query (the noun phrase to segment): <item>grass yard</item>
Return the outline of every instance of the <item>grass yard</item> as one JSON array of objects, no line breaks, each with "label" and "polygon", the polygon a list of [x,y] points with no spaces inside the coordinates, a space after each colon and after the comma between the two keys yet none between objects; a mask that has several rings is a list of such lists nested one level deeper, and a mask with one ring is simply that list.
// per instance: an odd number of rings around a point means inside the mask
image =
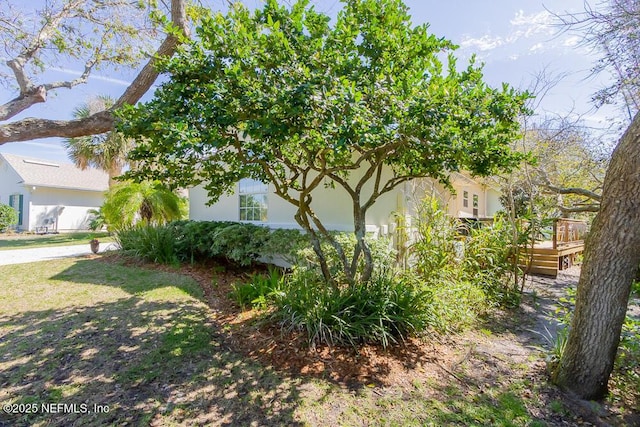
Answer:
[{"label": "grass yard", "polygon": [[[434,346],[432,352],[406,363],[393,380],[382,386],[377,378],[354,381],[289,374],[240,351],[238,325],[226,323],[222,303],[212,304],[198,283],[187,276],[96,259],[69,259],[61,261],[5,266],[0,267],[0,404],[16,413],[0,413],[0,426],[101,426],[105,425],[166,426],[193,425],[340,425],[349,426],[372,425],[472,425],[513,426],[580,425],[588,415],[577,412],[546,381],[540,352],[524,351],[515,345],[496,351],[495,341],[518,339],[501,328],[482,331]],[[380,363],[378,376],[388,378],[392,368]]]},{"label": "grass yard", "polygon": [[0,250],[19,249],[33,248],[38,247],[61,246],[80,244],[87,244],[93,238],[98,238],[101,242],[114,242],[113,238],[107,232],[75,232],[73,233],[47,234],[40,235],[32,234],[12,234],[0,233]]}]

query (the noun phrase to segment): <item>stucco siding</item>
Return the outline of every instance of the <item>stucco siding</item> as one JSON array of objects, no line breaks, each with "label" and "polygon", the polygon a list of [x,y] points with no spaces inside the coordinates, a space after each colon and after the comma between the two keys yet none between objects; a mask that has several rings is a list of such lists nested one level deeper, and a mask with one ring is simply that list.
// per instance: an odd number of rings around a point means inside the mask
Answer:
[{"label": "stucco siding", "polygon": [[29,230],[34,230],[38,227],[47,227],[49,231],[61,231],[84,230],[88,229],[91,218],[90,210],[99,208],[102,204],[104,196],[101,192],[37,187],[31,192],[30,207]]},{"label": "stucco siding", "polygon": [[[366,213],[366,223],[369,231],[379,231],[383,233],[392,231],[394,222],[393,213],[403,213],[408,219],[415,214],[418,206],[425,197],[433,195],[442,201],[449,215],[456,217],[490,217],[501,208],[498,197],[500,193],[458,173],[452,182],[456,191],[452,192],[443,185],[429,179],[416,180],[400,185],[393,190],[379,197],[376,202]],[[351,197],[337,184],[335,188],[321,187],[312,192],[312,208],[327,229],[339,231],[353,231],[353,214]],[[219,201],[211,206],[206,206],[207,198],[206,192],[201,186],[189,189],[190,211],[190,219],[197,220],[240,221],[240,203],[238,194],[222,196]],[[295,207],[275,194],[273,185],[269,185],[267,199],[267,221],[263,223],[273,228],[300,228],[294,219]],[[361,191],[362,201],[372,193],[373,183],[369,182]],[[381,182],[386,182],[391,176],[391,171],[385,170]],[[477,212],[474,212],[474,196],[477,197]],[[464,191],[467,191],[467,206],[464,206]],[[292,197],[297,198],[297,194],[291,192]]]},{"label": "stucco siding", "polygon": [[502,204],[500,200],[501,193],[498,191],[491,188],[487,190],[487,217],[493,217],[499,211],[504,210],[504,206]]},{"label": "stucco siding", "polygon": [[[328,229],[340,231],[353,231],[353,216],[351,199],[343,190],[336,188],[321,188],[313,193],[312,207],[322,222]],[[237,194],[222,196],[219,201],[211,206],[206,206],[207,198],[206,191],[201,187],[189,188],[190,218],[196,220],[239,221],[239,198]],[[275,228],[299,228],[294,218],[296,209],[293,205],[276,195],[272,186],[270,184],[267,198],[268,210],[266,225]],[[397,210],[397,200],[399,189],[380,197],[377,202],[369,211],[366,216],[366,225],[377,228],[391,223],[391,213]]]}]

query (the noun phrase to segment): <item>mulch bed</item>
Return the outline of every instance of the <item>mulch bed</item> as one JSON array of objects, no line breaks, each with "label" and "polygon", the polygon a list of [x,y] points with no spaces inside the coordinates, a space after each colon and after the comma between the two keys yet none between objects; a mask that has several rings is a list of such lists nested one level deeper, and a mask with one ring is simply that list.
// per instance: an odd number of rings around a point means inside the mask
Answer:
[{"label": "mulch bed", "polygon": [[[380,346],[364,345],[357,348],[321,345],[311,349],[303,333],[284,331],[276,324],[265,321],[263,313],[254,310],[242,311],[229,296],[233,283],[246,283],[250,274],[266,272],[266,268],[257,267],[251,270],[213,262],[174,267],[145,262],[113,253],[88,256],[106,262],[115,262],[138,267],[188,275],[200,284],[213,317],[226,346],[250,359],[281,372],[297,376],[320,378],[354,390],[369,386],[374,391],[396,386],[409,389],[415,379],[435,378],[437,385],[455,381],[474,389],[495,386],[496,377],[510,378],[524,375],[534,382],[547,382],[544,361],[529,362],[530,370],[514,372],[510,366],[511,356],[506,356],[513,345],[519,346],[516,339],[504,348],[504,340],[476,333],[448,336],[434,334],[424,339],[409,339],[401,345],[384,349]],[[613,413],[597,414],[586,402],[570,398],[552,385],[542,390],[548,402],[559,399],[573,412],[571,423],[562,415],[545,410],[537,416],[553,425],[601,425],[618,424],[620,419],[607,419]],[[523,310],[513,310],[506,313],[497,313],[492,318],[492,324],[496,329],[513,330],[514,326],[531,320]],[[470,365],[472,374],[461,377],[457,372],[462,364]],[[640,421],[637,413],[629,414],[632,424]],[[526,360],[527,346],[521,347],[524,353],[519,356]],[[534,408],[532,413],[539,412],[541,408]]]},{"label": "mulch bed", "polygon": [[225,344],[253,360],[290,374],[321,378],[352,388],[367,386],[386,386],[411,382],[407,375],[409,371],[418,371],[423,376],[451,376],[450,365],[457,352],[455,341],[434,334],[428,340],[412,338],[401,345],[384,348],[372,345],[363,345],[358,348],[322,345],[310,347],[303,333],[282,330],[278,325],[264,320],[263,314],[254,310],[242,311],[229,297],[233,283],[246,282],[250,273],[267,272],[265,268],[257,267],[251,270],[213,262],[183,265],[176,267],[145,262],[115,254],[107,254],[96,258],[106,262],[117,262],[144,268],[183,274],[193,278],[201,285],[207,303],[214,313],[214,320],[224,332]]}]

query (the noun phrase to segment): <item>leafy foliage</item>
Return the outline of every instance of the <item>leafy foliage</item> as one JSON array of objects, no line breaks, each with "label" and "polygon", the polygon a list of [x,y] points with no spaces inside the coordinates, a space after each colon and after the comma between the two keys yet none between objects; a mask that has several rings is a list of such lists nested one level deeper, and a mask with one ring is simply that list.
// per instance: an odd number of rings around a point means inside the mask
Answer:
[{"label": "leafy foliage", "polygon": [[164,224],[172,220],[182,219],[186,214],[186,202],[179,196],[158,182],[145,182],[137,183],[125,182],[110,189],[105,198],[101,211],[109,230],[123,230],[131,227],[139,221],[144,225]]},{"label": "leafy foliage", "polygon": [[[396,263],[396,252],[389,238],[385,237],[374,238],[368,235],[365,239],[369,248],[374,267],[372,272],[380,273],[384,270],[393,267]],[[323,253],[325,254],[327,267],[333,277],[337,277],[339,281],[346,281],[346,278],[342,277],[343,272],[340,257],[332,244],[326,239],[322,239],[320,243]],[[308,269],[313,270],[321,275],[322,271],[308,238],[306,244],[299,246],[296,254],[297,256],[295,265]],[[332,232],[331,235],[334,241],[338,243],[347,257],[351,258],[357,247],[357,241],[355,237],[352,233]],[[355,273],[361,273],[365,268],[365,264],[362,259],[356,266]]]},{"label": "leafy foliage", "polygon": [[106,225],[106,221],[101,208],[97,209],[91,209],[86,212],[92,216],[89,223],[89,229],[93,231],[102,230]]},{"label": "leafy foliage", "polygon": [[235,223],[218,229],[214,236],[213,242],[210,248],[211,253],[217,256],[225,257],[242,265],[248,265],[255,261],[263,252],[263,245],[269,237],[270,229],[252,224],[247,224]]},{"label": "leafy foliage", "polygon": [[450,271],[450,267],[454,265],[456,260],[456,245],[457,227],[454,219],[446,215],[437,198],[426,198],[422,203],[418,205],[415,228],[414,241],[411,246],[412,259],[411,264],[418,274],[434,282],[444,278]]},{"label": "leafy foliage", "polygon": [[[109,174],[109,183],[110,187],[116,184],[115,178],[122,174],[122,170],[128,163],[126,159],[127,152],[131,149],[133,144],[132,140],[125,138],[118,132],[107,132],[109,133],[65,139],[64,144],[68,152],[69,157],[80,169],[85,169],[91,166],[103,170]],[[110,96],[98,96],[76,108],[73,113],[75,119],[82,119],[112,107],[115,102]]]},{"label": "leafy foliage", "polygon": [[174,236],[169,228],[161,226],[143,225],[145,226],[123,229],[116,234],[116,239],[120,247],[123,252],[152,262],[172,265],[176,265],[179,261],[175,251],[174,240]]},{"label": "leafy foliage", "polygon": [[464,257],[462,262],[464,279],[477,284],[484,290],[490,300],[504,306],[518,306],[521,296],[520,291],[510,279],[512,275],[515,258],[514,247],[510,244],[512,235],[511,224],[501,216],[496,216],[492,224],[488,226],[471,228],[464,249]]},{"label": "leafy foliage", "polygon": [[[204,221],[199,222],[182,220],[163,225],[127,228],[119,231],[118,236],[123,248],[138,256],[152,260],[157,258],[159,262],[198,262],[213,258],[241,266],[248,266],[260,259],[268,260],[275,255],[296,253],[301,247],[309,244],[298,230],[279,230],[272,232],[267,228],[247,223]],[[162,247],[145,243],[151,234],[157,234],[159,238],[171,240]]]},{"label": "leafy foliage", "polygon": [[463,226],[456,220],[447,216],[435,198],[427,198],[417,207],[418,214],[414,220],[414,242],[410,247],[407,263],[416,280],[423,282],[425,287],[432,290],[436,320],[435,326],[442,331],[449,331],[463,329],[473,324],[478,314],[482,313],[492,305],[514,306],[518,303],[521,291],[510,285],[513,265],[510,231],[511,224],[499,217],[490,225],[468,227],[466,238],[459,233]]},{"label": "leafy foliage", "polygon": [[[329,18],[308,7],[308,1],[297,1],[289,10],[272,0],[253,13],[237,2],[226,15],[218,14],[202,20],[197,31],[199,37],[171,60],[163,62],[161,68],[169,77],[149,103],[123,109],[120,128],[126,135],[143,138],[131,156],[139,166],[128,175],[138,180],[153,178],[180,187],[203,184],[212,203],[224,193],[232,191],[239,178],[250,177],[274,185],[275,193],[296,207],[295,221],[309,234],[325,279],[337,285],[327,265],[319,240],[329,241],[339,258],[343,276],[349,283],[357,280],[359,259],[365,259],[359,278],[366,282],[373,272],[373,261],[365,237],[365,214],[381,195],[416,177],[431,177],[447,183],[450,172],[464,169],[483,176],[515,166],[521,157],[509,151],[509,143],[519,132],[518,116],[523,113],[526,96],[505,85],[500,89],[491,88],[483,82],[482,70],[472,62],[460,72],[453,54],[454,44],[428,33],[426,25],[413,27],[405,5],[399,0],[348,0],[333,26],[329,26]],[[344,191],[352,199],[356,245],[350,260],[314,211],[312,192],[326,184]]]},{"label": "leafy foliage", "polygon": [[281,292],[283,276],[278,269],[271,267],[268,275],[258,274],[251,275],[248,283],[237,283],[232,286],[231,296],[242,309],[248,306],[255,307],[259,309],[266,309],[274,296]]},{"label": "leafy foliage", "polygon": [[326,287],[323,283],[322,277],[312,271],[301,269],[285,280],[281,292],[275,294],[274,302],[276,309],[272,316],[281,323],[285,329],[305,332],[311,345],[324,344],[334,345],[339,344],[355,346],[364,343],[380,344],[385,347],[426,330],[433,321],[430,292],[415,282],[396,277],[388,272],[376,274],[372,280],[366,284],[354,284],[337,288]]},{"label": "leafy foliage", "polygon": [[18,213],[15,209],[8,205],[0,204],[0,232],[4,231],[13,225],[18,224]]}]

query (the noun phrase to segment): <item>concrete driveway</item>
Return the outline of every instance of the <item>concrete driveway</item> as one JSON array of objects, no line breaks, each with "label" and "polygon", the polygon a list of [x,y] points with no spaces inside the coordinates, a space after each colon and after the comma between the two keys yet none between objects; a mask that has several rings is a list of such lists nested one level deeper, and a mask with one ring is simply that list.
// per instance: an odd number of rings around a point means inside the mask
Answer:
[{"label": "concrete driveway", "polygon": [[[58,259],[64,258],[81,256],[91,254],[90,246],[87,242],[86,244],[66,246],[57,246],[33,248],[5,250],[0,250],[0,265],[18,264],[25,263]],[[115,243],[100,244],[100,252],[115,249]]]}]

